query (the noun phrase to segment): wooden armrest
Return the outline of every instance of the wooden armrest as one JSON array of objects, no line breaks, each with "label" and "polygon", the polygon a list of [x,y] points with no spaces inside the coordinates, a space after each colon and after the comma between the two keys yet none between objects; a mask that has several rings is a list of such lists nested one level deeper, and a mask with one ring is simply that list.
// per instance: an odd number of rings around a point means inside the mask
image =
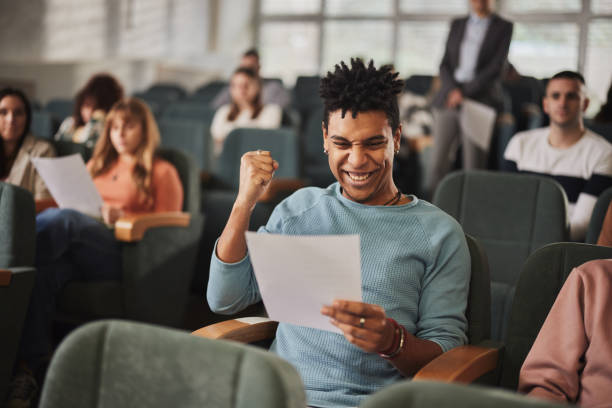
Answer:
[{"label": "wooden armrest", "polygon": [[263,340],[275,338],[278,322],[262,317],[249,317],[224,321],[204,327],[192,332],[193,335],[213,339],[225,339],[237,341],[244,343],[251,343]]},{"label": "wooden armrest", "polygon": [[58,207],[57,203],[55,202],[53,198],[46,198],[44,199],[37,199],[35,202],[35,210],[37,214],[48,208],[53,208]]},{"label": "wooden armrest", "polygon": [[0,269],[0,287],[6,287],[10,285],[11,280],[12,276],[12,272],[9,270],[4,269]]},{"label": "wooden armrest", "polygon": [[304,187],[304,182],[299,179],[292,179],[287,178],[283,179],[272,179],[269,187],[266,192],[260,197],[259,202],[270,202],[276,198],[279,192],[286,191],[295,191],[303,187]]},{"label": "wooden armrest", "polygon": [[436,358],[419,370],[413,378],[415,380],[431,380],[445,382],[451,382],[470,383],[485,374],[495,369],[498,361],[499,350],[495,348],[491,348],[471,345],[467,345],[454,348]]},{"label": "wooden armrest", "polygon": [[158,212],[154,213],[132,215],[128,215],[121,218],[115,223],[115,236],[117,240],[127,242],[134,242],[142,239],[147,229],[156,227],[173,226],[187,227],[190,222],[190,214],[182,212]]}]

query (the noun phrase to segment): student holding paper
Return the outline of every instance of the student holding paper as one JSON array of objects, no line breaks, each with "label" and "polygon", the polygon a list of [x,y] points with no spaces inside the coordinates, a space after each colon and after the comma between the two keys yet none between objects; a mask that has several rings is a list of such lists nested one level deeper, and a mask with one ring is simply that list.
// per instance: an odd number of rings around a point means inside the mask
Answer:
[{"label": "student holding paper", "polygon": [[[48,331],[54,316],[56,294],[69,282],[75,280],[121,280],[121,250],[112,230],[102,222],[74,210],[53,208],[45,211],[37,216],[36,268],[37,275],[22,336],[20,355],[21,362],[14,384],[12,394],[14,399],[30,400],[35,394],[37,386],[32,373],[38,369],[42,360],[51,352],[51,342]],[[176,169],[169,163],[155,156],[155,150],[159,144],[159,132],[151,112],[141,100],[128,99],[119,102],[110,110],[104,131],[97,143],[93,156],[88,165],[88,169],[104,202],[101,214],[106,224],[112,225],[124,214],[170,211],[181,211],[183,201],[183,189]]]},{"label": "student holding paper", "polygon": [[36,157],[54,157],[56,152],[49,142],[37,138],[29,132],[32,119],[31,106],[26,96],[19,90],[11,88],[0,89],[0,181],[19,186],[31,192],[35,199],[45,199],[50,197],[48,189],[36,170],[30,159]]},{"label": "student holding paper", "polygon": [[[470,259],[463,232],[456,221],[434,206],[412,195],[403,194],[395,185],[392,176],[393,159],[399,149],[401,130],[397,97],[404,85],[388,65],[376,69],[372,61],[367,66],[357,58],[348,67],[343,61],[321,81],[321,95],[325,102],[324,119],[322,126],[324,150],[329,157],[329,165],[337,181],[326,189],[310,187],[299,190],[276,207],[267,224],[258,232],[294,235],[359,234],[361,245],[362,284],[363,302],[338,299],[321,310],[344,335],[280,322],[272,350],[296,366],[304,381],[309,405],[321,407],[336,406],[356,406],[368,395],[415,372],[441,353],[466,342],[467,321],[465,315],[470,274]],[[239,192],[226,226],[216,245],[211,264],[207,298],[212,310],[219,313],[235,313],[260,300],[261,296],[249,258],[245,237],[251,214],[259,197],[266,191],[278,165],[268,151],[253,151],[242,156]]]}]

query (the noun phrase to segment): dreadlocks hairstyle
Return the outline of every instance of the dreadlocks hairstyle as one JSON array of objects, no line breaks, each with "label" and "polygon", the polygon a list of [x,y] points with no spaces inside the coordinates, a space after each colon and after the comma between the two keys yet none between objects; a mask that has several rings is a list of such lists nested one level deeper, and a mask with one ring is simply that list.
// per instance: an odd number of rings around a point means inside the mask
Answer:
[{"label": "dreadlocks hairstyle", "polygon": [[328,127],[330,113],[341,108],[343,119],[347,111],[351,111],[353,119],[359,112],[374,111],[384,111],[393,132],[399,128],[399,111],[397,97],[403,90],[403,80],[397,79],[398,73],[393,71],[391,65],[385,65],[376,70],[372,59],[367,67],[361,59],[351,59],[350,69],[343,61],[335,65],[334,73],[328,71],[327,76],[321,79],[320,94],[324,101],[324,127]]}]

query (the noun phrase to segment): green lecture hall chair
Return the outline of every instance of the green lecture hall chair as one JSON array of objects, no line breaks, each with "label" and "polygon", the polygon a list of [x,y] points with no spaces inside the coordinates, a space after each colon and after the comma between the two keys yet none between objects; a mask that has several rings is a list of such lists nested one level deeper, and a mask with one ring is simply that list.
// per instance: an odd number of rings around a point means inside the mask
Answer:
[{"label": "green lecture hall chair", "polygon": [[600,235],[604,219],[609,205],[612,200],[612,186],[602,192],[598,198],[592,213],[590,222],[587,231],[585,243],[596,244]]},{"label": "green lecture hall chair", "polygon": [[498,341],[504,338],[515,287],[520,272],[524,262],[533,251],[549,243],[564,241],[568,238],[567,201],[564,191],[558,184],[549,178],[531,175],[481,171],[459,171],[448,175],[441,181],[434,194],[433,203],[456,219],[461,225],[466,233],[472,235],[481,242],[487,254],[491,271],[492,339]]},{"label": "green lecture hall chair", "polygon": [[181,331],[138,323],[108,320],[88,324],[71,333],[61,344],[53,357],[47,373],[40,401],[40,408],[91,408],[166,407],[265,408],[304,408],[306,404],[302,381],[299,375],[291,365],[270,352],[239,344],[198,338]]},{"label": "green lecture hall chair", "polygon": [[198,246],[204,222],[200,209],[199,172],[192,160],[179,151],[161,148],[158,152],[160,156],[174,165],[178,172],[184,191],[183,212],[154,213],[120,219],[115,226],[115,236],[122,242],[123,260],[123,280],[87,282],[77,281],[67,284],[58,297],[58,321],[72,325],[102,318],[121,318],[177,327],[181,327],[186,307],[189,287],[194,270]]},{"label": "green lecture hall chair", "polygon": [[35,255],[35,208],[32,194],[24,189],[10,184],[0,182],[0,401],[4,401],[12,374],[24,322],[35,277],[34,261]]}]

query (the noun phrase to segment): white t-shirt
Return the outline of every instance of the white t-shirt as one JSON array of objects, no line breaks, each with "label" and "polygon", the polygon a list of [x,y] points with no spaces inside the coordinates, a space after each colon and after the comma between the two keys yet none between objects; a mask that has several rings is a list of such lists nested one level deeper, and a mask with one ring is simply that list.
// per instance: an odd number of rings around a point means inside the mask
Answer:
[{"label": "white t-shirt", "polygon": [[548,139],[550,128],[546,127],[518,133],[510,141],[504,153],[504,158],[515,164],[518,171],[550,176],[560,183],[568,196],[569,206],[570,230],[572,240],[584,240],[594,205],[600,193],[612,185],[612,145],[601,136],[587,129],[582,137],[573,145],[567,148],[555,148],[549,144]]},{"label": "white t-shirt", "polygon": [[211,132],[214,143],[214,156],[218,157],[222,150],[224,141],[227,136],[233,129],[240,128],[267,128],[271,129],[280,127],[282,116],[282,109],[279,105],[271,104],[265,105],[257,117],[253,119],[251,110],[242,110],[234,120],[230,122],[227,117],[232,105],[224,105],[217,110],[214,116],[211,126]]}]

